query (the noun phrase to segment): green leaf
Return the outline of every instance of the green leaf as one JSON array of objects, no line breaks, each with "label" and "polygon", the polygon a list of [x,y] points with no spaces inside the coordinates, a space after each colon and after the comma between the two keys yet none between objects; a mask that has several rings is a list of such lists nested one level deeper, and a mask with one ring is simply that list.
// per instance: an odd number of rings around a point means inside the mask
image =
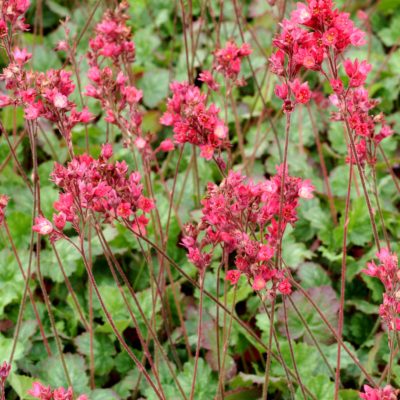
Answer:
[{"label": "green leaf", "polygon": [[303,288],[309,288],[321,286],[328,286],[332,283],[326,272],[320,265],[309,262],[301,264],[297,272],[297,274],[301,281]]},{"label": "green leaf", "polygon": [[[103,334],[96,333],[93,339],[93,343],[94,363],[96,374],[102,375],[106,375],[111,371],[114,366],[114,356],[116,352],[113,342],[107,335]],[[90,334],[86,332],[74,339],[80,353],[86,356],[90,356]]]},{"label": "green leaf", "polygon": [[359,392],[355,390],[351,389],[344,389],[339,391],[339,399],[342,400],[358,400],[360,399]]},{"label": "green leaf", "polygon": [[[5,250],[0,252],[0,256],[3,261],[1,265],[0,272],[0,316],[4,315],[4,308],[8,305],[14,302],[19,300],[22,296],[24,288],[23,278],[18,266],[17,262],[13,254]],[[26,260],[25,256],[21,258],[21,262],[25,262]]]},{"label": "green leaf", "polygon": [[90,396],[90,400],[120,400],[121,398],[116,392],[110,389],[96,389],[91,392]]},{"label": "green leaf", "polygon": [[150,108],[153,108],[164,99],[165,99],[168,93],[169,75],[169,71],[165,69],[154,69],[152,70],[147,70],[144,74],[142,78],[138,83],[138,87],[143,90],[143,100],[144,104]]},{"label": "green leaf", "polygon": [[350,220],[348,227],[348,241],[355,245],[362,246],[369,242],[372,238],[371,222],[370,222],[368,210],[366,203],[363,197],[353,200],[351,211],[349,216]]},{"label": "green leaf", "polygon": [[385,12],[383,13],[388,13],[392,11],[397,10],[400,6],[400,0],[381,0],[378,4],[378,8],[379,10]]},{"label": "green leaf", "polygon": [[[54,388],[61,387],[69,387],[61,361],[60,356],[51,356],[40,362],[38,369],[38,375],[42,382]],[[84,358],[76,354],[63,354],[70,379],[75,393],[80,394],[87,393],[89,389],[88,385],[89,379],[86,372],[87,368]]]},{"label": "green leaf", "polygon": [[34,378],[22,375],[11,373],[8,379],[8,381],[21,400],[29,400],[36,399],[36,397],[31,397],[33,396],[28,395],[28,392],[32,387],[35,380]]},{"label": "green leaf", "polygon": [[[298,291],[290,296],[297,309],[307,323],[309,328],[319,342],[324,343],[328,343],[332,341],[333,335],[317,312],[302,293]],[[307,292],[314,302],[322,311],[327,319],[334,328],[336,328],[338,315],[339,305],[336,294],[330,286],[307,288]],[[301,319],[291,303],[288,302],[287,309],[287,321],[290,333],[292,339],[297,339],[303,337],[307,343],[313,343]],[[279,327],[281,333],[286,336],[286,331],[282,321],[284,321],[284,313],[283,306],[280,306],[277,318],[280,322]]]},{"label": "green leaf", "polygon": [[[314,395],[318,400],[331,400],[334,396],[334,382],[332,382],[328,376],[319,375],[314,377],[313,377],[307,381],[307,386]],[[298,394],[301,394],[298,389]]]},{"label": "green leaf", "polygon": [[[9,361],[14,341],[12,338],[7,338],[0,334],[0,364],[1,364],[5,361]],[[14,361],[16,361],[22,358],[24,354],[24,348],[21,342],[19,341],[18,341],[15,349],[14,356]]]},{"label": "green leaf", "polygon": [[[69,278],[76,270],[77,268],[77,262],[81,257],[78,251],[74,248],[72,244],[65,240],[60,240],[55,243],[55,246],[66,274]],[[55,252],[51,249],[49,250],[45,250],[41,252],[41,269],[44,276],[49,278],[56,282],[64,282],[64,278],[59,265],[57,259]]]}]

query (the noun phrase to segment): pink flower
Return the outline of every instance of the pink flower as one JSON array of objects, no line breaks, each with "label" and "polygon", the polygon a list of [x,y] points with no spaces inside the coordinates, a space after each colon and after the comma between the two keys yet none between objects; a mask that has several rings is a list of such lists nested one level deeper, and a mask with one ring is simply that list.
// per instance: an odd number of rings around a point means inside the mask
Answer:
[{"label": "pink flower", "polygon": [[231,282],[232,285],[235,285],[238,281],[241,275],[241,271],[237,270],[228,270],[226,276],[226,280]]},{"label": "pink flower", "polygon": [[362,21],[367,21],[369,20],[369,16],[368,15],[365,11],[361,10],[358,10],[357,13],[357,18],[361,20]]},{"label": "pink flower", "polygon": [[339,107],[340,103],[340,99],[339,98],[336,94],[333,94],[329,96],[329,101],[330,99],[331,104],[337,107]]},{"label": "pink flower", "polygon": [[50,221],[45,218],[41,216],[35,218],[35,224],[32,228],[32,230],[42,235],[47,235],[53,232],[53,227]]},{"label": "pink flower", "polygon": [[373,277],[378,276],[379,272],[379,268],[376,265],[374,261],[372,261],[367,263],[367,269],[363,269],[362,272],[365,273],[365,274]]},{"label": "pink flower", "polygon": [[353,63],[349,58],[344,61],[344,68],[347,75],[350,79],[350,86],[354,87],[358,87],[363,85],[372,67],[368,62],[364,60],[360,63],[356,58]]},{"label": "pink flower", "polygon": [[297,102],[300,103],[304,104],[308,103],[311,97],[311,92],[308,85],[308,82],[302,83],[297,79],[295,79],[290,85],[295,97]]},{"label": "pink flower", "polygon": [[332,79],[330,82],[331,86],[333,90],[336,94],[342,94],[343,92],[343,84],[341,80],[339,79]]},{"label": "pink flower", "polygon": [[285,56],[283,51],[279,50],[275,53],[273,53],[269,59],[271,70],[273,73],[279,76],[283,75],[284,71],[284,64]]},{"label": "pink flower", "polygon": [[143,97],[143,93],[142,91],[137,89],[133,86],[128,86],[123,89],[123,94],[125,95],[126,101],[130,104],[135,104],[139,102],[142,98]]},{"label": "pink flower", "polygon": [[352,45],[359,47],[365,45],[367,42],[365,36],[366,36],[364,31],[359,30],[355,30],[350,36],[350,41]]},{"label": "pink flower", "polygon": [[288,87],[286,84],[282,84],[280,85],[276,85],[274,91],[276,96],[283,100],[287,99],[288,95]]},{"label": "pink flower", "polygon": [[275,250],[271,247],[267,245],[262,245],[258,253],[258,260],[263,261],[267,261],[273,258],[274,254],[275,254]]},{"label": "pink flower", "polygon": [[66,222],[66,214],[62,212],[58,213],[60,214],[53,214],[53,220],[54,224],[58,230],[63,230],[65,226]]},{"label": "pink flower", "polygon": [[337,29],[335,28],[330,28],[330,29],[326,31],[323,35],[322,39],[323,43],[327,46],[334,46],[338,38],[339,33]]},{"label": "pink flower", "polygon": [[37,102],[37,103],[30,104],[25,108],[24,113],[26,119],[29,120],[33,120],[37,119],[40,115],[42,111],[43,107],[41,102]]},{"label": "pink flower", "polygon": [[140,208],[143,212],[148,213],[152,211],[155,207],[154,201],[146,197],[142,196],[141,196],[138,201],[138,208]]},{"label": "pink flower", "polygon": [[113,154],[113,148],[111,144],[109,143],[107,143],[102,145],[101,154],[101,156],[107,160],[111,158]]},{"label": "pink flower", "polygon": [[210,71],[206,70],[205,70],[201,72],[198,79],[203,82],[206,83],[209,88],[214,91],[218,91],[219,90],[219,86],[217,82],[214,79]]},{"label": "pink flower", "polygon": [[286,295],[290,295],[292,291],[291,285],[288,280],[289,279],[283,279],[278,285],[278,289],[282,294]]},{"label": "pink flower", "polygon": [[258,291],[264,289],[266,285],[266,281],[265,280],[261,275],[258,275],[254,277],[253,285],[252,286],[254,290]]},{"label": "pink flower", "polygon": [[146,227],[149,221],[144,215],[142,215],[138,217],[133,221],[132,226],[133,231],[142,236],[145,236],[146,234]]},{"label": "pink flower", "polygon": [[175,147],[173,141],[170,139],[165,139],[160,143],[159,148],[162,151],[166,152],[173,151]]},{"label": "pink flower", "polygon": [[4,195],[0,194],[0,226],[3,224],[5,216],[5,209],[8,203],[9,199],[6,195]]},{"label": "pink flower", "polygon": [[306,24],[307,23],[311,20],[312,16],[312,15],[309,8],[303,3],[298,2],[300,3],[296,3],[297,9],[292,12],[291,16],[291,20],[296,23],[302,24]]},{"label": "pink flower", "polygon": [[217,65],[216,70],[222,73],[226,77],[235,81],[237,80],[241,69],[241,62],[243,58],[251,54],[252,52],[251,48],[247,43],[243,43],[239,48],[236,43],[232,41],[228,41],[225,46],[226,47],[220,49],[215,52],[216,62]]},{"label": "pink flower", "polygon": [[69,388],[67,391],[65,388],[61,387],[59,388],[54,390],[53,395],[53,399],[56,400],[73,400],[73,393],[72,388]]},{"label": "pink flower", "polygon": [[6,22],[2,19],[0,21],[0,38],[3,38],[7,36],[7,33],[8,31]]},{"label": "pink flower", "polygon": [[200,146],[200,156],[209,161],[210,160],[211,160],[214,154],[214,147],[211,145],[202,145],[204,146]]},{"label": "pink flower", "polygon": [[134,142],[136,147],[140,150],[142,150],[146,147],[147,143],[145,139],[141,137],[137,137]]},{"label": "pink flower", "polygon": [[122,204],[121,202],[117,208],[117,215],[123,218],[129,218],[133,213],[131,209],[131,204],[129,203],[123,202]]},{"label": "pink flower", "polygon": [[97,67],[99,66],[94,66],[89,69],[87,74],[89,79],[93,81],[94,82],[99,83],[101,80],[101,70]]},{"label": "pink flower", "polygon": [[312,185],[310,180],[305,180],[301,182],[299,189],[299,197],[306,199],[310,199],[314,197],[313,194],[314,189],[315,191],[315,187]]},{"label": "pink flower", "polygon": [[58,93],[54,96],[53,101],[53,103],[56,108],[65,109],[68,105],[68,100],[66,96],[60,93]]},{"label": "pink flower", "polygon": [[33,54],[28,53],[26,48],[25,48],[21,50],[17,47],[16,47],[13,52],[13,56],[16,63],[21,66],[31,59],[32,55]]},{"label": "pink flower", "polygon": [[376,144],[380,143],[383,139],[392,135],[393,135],[394,132],[392,128],[388,125],[383,125],[379,132],[374,138],[374,140]]},{"label": "pink flower", "polygon": [[228,129],[226,125],[224,123],[220,122],[218,122],[214,130],[214,133],[216,137],[220,139],[224,139],[227,137],[228,133]]},{"label": "pink flower", "polygon": [[4,361],[2,365],[0,367],[0,381],[4,382],[7,378],[9,375],[11,369],[11,365]]},{"label": "pink flower", "polygon": [[163,125],[168,126],[172,126],[174,122],[174,119],[172,113],[167,112],[166,111],[160,119],[160,123]]},{"label": "pink flower", "polygon": [[68,42],[64,40],[60,40],[57,45],[55,49],[57,51],[67,51],[69,50],[69,46]]},{"label": "pink flower", "polygon": [[39,382],[34,382],[32,387],[33,388],[28,391],[28,394],[40,400],[51,400],[52,398],[52,392],[50,387],[47,387],[43,385]]},{"label": "pink flower", "polygon": [[364,385],[364,393],[359,392],[360,399],[369,400],[396,400],[397,398],[397,391],[390,386],[391,385],[388,385],[383,388],[373,388],[367,385]]}]

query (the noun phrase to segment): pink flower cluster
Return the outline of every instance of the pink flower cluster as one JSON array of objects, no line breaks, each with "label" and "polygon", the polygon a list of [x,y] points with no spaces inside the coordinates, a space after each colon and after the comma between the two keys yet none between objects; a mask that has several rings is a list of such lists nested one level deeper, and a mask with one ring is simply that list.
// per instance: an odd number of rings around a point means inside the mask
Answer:
[{"label": "pink flower cluster", "polygon": [[115,125],[123,132],[126,146],[132,142],[141,151],[149,151],[148,140],[141,131],[142,115],[138,107],[143,95],[142,91],[137,89],[132,83],[131,74],[127,67],[135,59],[135,46],[132,40],[132,32],[125,22],[129,19],[125,13],[128,6],[127,2],[121,2],[114,11],[106,10],[102,20],[96,27],[96,37],[90,41],[91,50],[87,55],[90,67],[88,77],[91,82],[86,88],[86,95],[100,101],[102,107],[106,114],[105,121]]},{"label": "pink flower cluster", "polygon": [[396,254],[390,252],[387,248],[382,248],[376,255],[380,262],[378,266],[373,260],[367,264],[367,268],[362,271],[369,276],[376,277],[381,281],[385,288],[385,292],[383,296],[383,303],[380,307],[379,312],[381,317],[388,327],[389,330],[400,330],[400,320],[399,316],[400,310],[400,272],[398,266],[398,259]]},{"label": "pink flower cluster", "polygon": [[282,30],[275,38],[273,43],[279,50],[270,57],[271,71],[283,79],[282,85],[276,87],[275,94],[284,101],[283,108],[284,112],[292,112],[296,103],[308,103],[311,97],[311,92],[307,83],[301,83],[296,77],[301,69],[323,71],[322,64],[327,55],[333,52],[335,59],[350,45],[360,46],[365,44],[364,33],[355,27],[348,14],[335,9],[332,1],[307,0],[307,4],[297,2],[297,8],[292,13],[290,19],[284,19],[281,24]]},{"label": "pink flower cluster", "polygon": [[105,144],[98,160],[86,154],[74,157],[72,161],[65,167],[56,163],[51,176],[53,181],[62,191],[54,204],[54,208],[58,213],[53,215],[53,224],[44,217],[37,217],[33,230],[43,235],[50,235],[53,240],[58,239],[67,222],[71,223],[73,228],[78,232],[80,231],[79,222],[86,219],[89,210],[101,215],[104,222],[109,223],[119,218],[134,230],[144,235],[148,221],[144,214],[150,212],[154,207],[154,202],[143,195],[143,187],[140,183],[141,177],[138,172],[128,173],[128,167],[125,161],[113,163],[108,160],[112,155],[112,145]]},{"label": "pink flower cluster", "polygon": [[364,393],[359,393],[360,399],[369,400],[396,400],[398,391],[393,388],[389,385],[388,385],[383,388],[373,388],[367,385],[364,385]]},{"label": "pink flower cluster", "polygon": [[188,251],[188,259],[198,268],[202,270],[208,266],[211,262],[213,251],[219,244],[227,254],[235,254],[235,269],[228,271],[226,278],[235,285],[242,274],[248,278],[252,281],[252,285],[255,290],[264,289],[269,281],[284,294],[290,294],[291,287],[283,272],[276,269],[273,260],[280,237],[283,233],[287,224],[294,224],[297,219],[296,211],[301,197],[307,199],[312,198],[314,188],[308,180],[303,181],[299,178],[291,177],[286,174],[283,196],[281,230],[278,222],[281,208],[281,183],[283,168],[277,167],[278,173],[270,179],[257,183],[248,180],[238,172],[231,171],[219,186],[211,183],[208,184],[206,197],[202,202],[202,219],[198,226],[190,225],[186,226],[186,234],[182,242]]},{"label": "pink flower cluster", "polygon": [[[386,123],[384,115],[381,113],[377,115],[370,115],[370,111],[378,105],[378,101],[370,98],[367,90],[362,86],[364,83],[371,66],[364,61],[359,63],[357,59],[353,62],[347,59],[344,63],[344,67],[349,80],[349,88],[345,91],[341,79],[331,80],[331,84],[332,88],[335,93],[330,96],[330,100],[333,105],[339,108],[339,112],[333,114],[333,119],[339,121],[347,120],[350,128],[355,134],[355,144],[357,156],[361,164],[368,163],[373,165],[376,161],[375,146],[379,144],[383,139],[393,134],[392,128]],[[355,157],[347,156],[347,162],[357,163]],[[348,154],[352,154],[350,150]]]},{"label": "pink flower cluster", "polygon": [[131,40],[132,36],[131,29],[126,24],[126,22],[129,18],[125,13],[129,6],[128,1],[122,1],[115,10],[107,10],[104,15],[102,21],[95,27],[95,37],[90,40],[89,44],[92,51],[89,55],[90,59],[95,59],[102,57],[111,59],[114,64],[133,62],[135,57],[135,46],[133,41]]},{"label": "pink flower cluster", "polygon": [[219,117],[219,110],[213,103],[207,108],[207,97],[198,87],[191,85],[186,82],[172,82],[170,87],[173,94],[172,98],[168,99],[167,110],[163,115],[159,121],[164,125],[173,127],[175,142],[181,144],[190,143],[200,147],[202,157],[208,160],[212,159],[215,153],[220,153],[222,149],[229,147],[228,134],[228,129],[224,123]]},{"label": "pink flower cluster", "polygon": [[28,29],[29,25],[25,24],[25,20],[24,15],[29,7],[31,1],[27,0],[5,0],[0,3],[0,38],[6,38],[11,32],[11,34],[15,33],[19,31],[24,31]]},{"label": "pink flower cluster", "polygon": [[[281,24],[282,30],[275,38],[273,42],[278,49],[270,58],[271,71],[279,76],[283,82],[275,87],[275,94],[284,101],[283,108],[284,112],[292,112],[297,103],[307,104],[313,98],[307,82],[301,83],[297,76],[302,69],[317,71],[329,80],[334,94],[330,96],[331,103],[340,110],[332,116],[334,120],[344,120],[348,122],[350,128],[355,134],[355,145],[357,157],[361,163],[375,163],[375,149],[377,144],[386,137],[393,133],[392,128],[386,123],[383,114],[373,116],[368,113],[376,106],[377,101],[370,99],[367,91],[363,86],[371,69],[371,65],[366,61],[345,59],[343,63],[344,70],[348,78],[347,88],[338,74],[338,61],[346,49],[350,46],[362,46],[366,43],[365,33],[355,27],[348,13],[342,12],[335,8],[333,1],[308,0],[306,4],[297,2],[297,8],[293,11],[289,20],[285,19]],[[348,157],[348,162],[356,162],[355,157]],[[326,59],[326,70],[323,68]]]},{"label": "pink flower cluster", "polygon": [[0,227],[4,221],[5,215],[5,209],[8,203],[9,199],[6,195],[5,195],[0,194]]},{"label": "pink flower cluster", "polygon": [[11,369],[11,365],[4,361],[2,365],[0,365],[0,388],[1,400],[5,400],[5,383],[9,375]]},{"label": "pink flower cluster", "polygon": [[[35,120],[42,116],[52,122],[56,123],[57,127],[63,135],[71,150],[71,129],[79,123],[87,123],[91,121],[92,117],[87,108],[78,111],[75,104],[68,98],[76,88],[71,79],[71,73],[64,70],[49,70],[44,73],[26,70],[25,66],[32,56],[27,50],[16,47],[11,51],[6,51],[10,62],[0,76],[0,80],[4,81],[6,89],[12,93],[10,95],[0,94],[0,108],[12,105],[24,107],[26,121]],[[24,20],[22,16],[26,11],[29,5],[29,1],[5,1],[2,6],[3,18],[13,26],[17,26],[18,30],[24,30],[29,26],[22,24]],[[6,49],[12,49],[12,44],[8,42],[9,38],[0,34],[1,38]]]},{"label": "pink flower cluster", "polygon": [[[241,69],[241,65],[243,58],[249,56],[252,52],[252,50],[248,44],[244,42],[239,48],[233,40],[227,42],[224,48],[221,48],[215,51],[215,58],[212,70],[222,74],[232,85],[243,86],[246,84],[245,79],[239,76]],[[199,75],[198,79],[203,82],[213,91],[218,91],[220,86],[216,81],[210,71],[204,70]]]},{"label": "pink flower cluster", "polygon": [[28,394],[37,399],[42,400],[74,400],[72,399],[81,400],[88,400],[88,397],[85,395],[81,395],[76,398],[73,391],[72,388],[64,389],[66,388],[62,387],[53,390],[49,387],[45,386],[39,382],[34,382],[32,388],[28,392]]},{"label": "pink flower cluster", "polygon": [[49,70],[44,73],[31,71],[26,71],[23,67],[28,61],[31,55],[24,50],[19,50],[17,47],[12,54],[12,61],[3,71],[0,77],[5,83],[6,89],[13,93],[9,96],[4,94],[0,95],[0,108],[11,105],[24,107],[25,113],[25,120],[35,120],[42,116],[55,124],[69,144],[71,140],[71,129],[79,123],[87,123],[92,120],[92,116],[86,107],[80,112],[78,111],[75,104],[67,98],[74,92],[75,86],[71,79],[71,72],[60,70]]},{"label": "pink flower cluster", "polygon": [[244,42],[239,48],[234,41],[228,41],[224,48],[219,49],[215,51],[216,65],[215,70],[221,73],[225,78],[230,79],[234,83],[240,86],[244,86],[245,82],[242,78],[238,78],[241,70],[241,63],[244,57],[249,56],[252,52],[252,50],[248,44]]}]

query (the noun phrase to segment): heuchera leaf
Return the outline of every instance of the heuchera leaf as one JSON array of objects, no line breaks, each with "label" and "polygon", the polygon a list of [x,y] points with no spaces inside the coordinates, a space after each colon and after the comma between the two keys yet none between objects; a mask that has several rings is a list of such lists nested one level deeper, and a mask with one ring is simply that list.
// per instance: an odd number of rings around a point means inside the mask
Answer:
[{"label": "heuchera leaf", "polygon": [[[317,340],[322,343],[329,343],[333,340],[333,335],[320,316],[308,300],[301,292],[297,291],[291,297],[291,299],[301,314],[303,318],[307,323],[309,328]],[[338,317],[339,303],[335,291],[329,286],[321,286],[307,289],[307,293],[320,309],[334,329],[336,329]],[[310,338],[304,325],[301,319],[293,306],[287,300],[287,322],[290,334],[292,339],[300,339],[302,336],[307,343],[312,343],[312,339]],[[283,306],[280,306],[277,317],[279,322],[279,331],[286,336],[286,332],[284,324],[284,313]]]}]

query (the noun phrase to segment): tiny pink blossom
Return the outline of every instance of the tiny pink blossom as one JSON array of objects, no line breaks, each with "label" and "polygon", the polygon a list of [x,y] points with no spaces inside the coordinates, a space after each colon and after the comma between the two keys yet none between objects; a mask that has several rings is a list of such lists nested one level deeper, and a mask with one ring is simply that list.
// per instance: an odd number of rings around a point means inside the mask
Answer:
[{"label": "tiny pink blossom", "polygon": [[364,393],[359,393],[360,399],[367,400],[396,400],[397,398],[397,391],[393,389],[390,385],[388,385],[383,388],[373,388],[367,385],[364,385],[363,390],[364,388]]},{"label": "tiny pink blossom", "polygon": [[258,275],[254,277],[253,285],[252,286],[254,290],[258,291],[264,289],[266,285],[266,281],[265,280],[261,275]]},{"label": "tiny pink blossom", "polygon": [[301,184],[299,190],[299,197],[306,199],[310,199],[314,197],[313,194],[314,189],[315,191],[315,187],[312,185],[310,180],[304,180]]},{"label": "tiny pink blossom", "polygon": [[283,100],[287,99],[288,95],[288,87],[286,84],[282,84],[280,85],[276,85],[274,91],[276,96]]},{"label": "tiny pink blossom", "polygon": [[162,151],[166,152],[173,151],[175,147],[173,141],[170,139],[165,139],[160,143],[159,148]]},{"label": "tiny pink blossom", "polygon": [[361,20],[362,21],[368,21],[369,17],[367,13],[366,12],[362,10],[358,10],[357,13],[357,18]]},{"label": "tiny pink blossom", "polygon": [[210,89],[214,91],[218,91],[219,87],[218,83],[215,81],[210,71],[206,70],[205,70],[201,72],[199,76],[199,80],[207,84],[207,85]]},{"label": "tiny pink blossom", "polygon": [[113,148],[111,144],[109,143],[107,143],[102,145],[101,154],[102,157],[108,160],[109,159],[112,157],[113,153]]},{"label": "tiny pink blossom", "polygon": [[52,392],[50,387],[47,387],[43,385],[39,382],[34,382],[32,387],[33,388],[28,391],[28,394],[40,400],[51,400],[52,398]]},{"label": "tiny pink blossom", "polygon": [[37,102],[39,103],[30,104],[24,109],[25,117],[27,120],[34,120],[38,118],[40,116],[42,108],[43,108],[41,103]]},{"label": "tiny pink blossom", "polygon": [[63,212],[58,213],[60,214],[53,214],[53,220],[54,224],[59,231],[60,229],[60,231],[64,229],[66,222],[66,214]]},{"label": "tiny pink blossom", "polygon": [[13,52],[13,56],[16,63],[21,66],[25,64],[32,56],[32,54],[28,53],[26,48],[25,48],[21,50],[17,47],[16,47]]},{"label": "tiny pink blossom", "polygon": [[303,104],[305,104],[309,102],[311,97],[311,91],[309,88],[308,82],[302,83],[297,79],[295,79],[290,85],[295,97],[297,102]]},{"label": "tiny pink blossom", "polygon": [[59,41],[55,49],[57,51],[68,51],[69,47],[68,42],[64,40],[60,40],[62,41]]},{"label": "tiny pink blossom", "polygon": [[143,92],[140,90],[139,90],[133,86],[128,86],[123,89],[123,94],[125,95],[126,101],[130,104],[135,104],[139,102],[142,98],[143,96]]},{"label": "tiny pink blossom", "polygon": [[241,275],[241,271],[237,270],[228,270],[226,276],[226,280],[231,282],[232,285],[235,285],[238,281]]},{"label": "tiny pink blossom", "polygon": [[144,196],[141,196],[138,201],[138,207],[146,213],[148,213],[155,208],[155,206],[154,201]]},{"label": "tiny pink blossom", "polygon": [[135,140],[135,145],[139,150],[143,150],[146,146],[147,143],[145,139],[141,137],[137,137]]},{"label": "tiny pink blossom", "polygon": [[290,295],[292,291],[291,285],[288,279],[283,279],[278,285],[278,289],[282,294],[286,295]]},{"label": "tiny pink blossom", "polygon": [[228,133],[228,129],[225,124],[221,122],[222,123],[217,123],[216,128],[215,126],[214,132],[215,136],[219,138],[220,139],[224,139],[226,138]]},{"label": "tiny pink blossom", "polygon": [[60,93],[58,93],[54,96],[53,103],[56,108],[65,109],[68,105],[68,100],[66,96]]},{"label": "tiny pink blossom", "polygon": [[32,230],[42,235],[46,235],[50,234],[53,230],[53,227],[51,222],[45,218],[41,216],[35,218],[35,224],[32,228]]}]

